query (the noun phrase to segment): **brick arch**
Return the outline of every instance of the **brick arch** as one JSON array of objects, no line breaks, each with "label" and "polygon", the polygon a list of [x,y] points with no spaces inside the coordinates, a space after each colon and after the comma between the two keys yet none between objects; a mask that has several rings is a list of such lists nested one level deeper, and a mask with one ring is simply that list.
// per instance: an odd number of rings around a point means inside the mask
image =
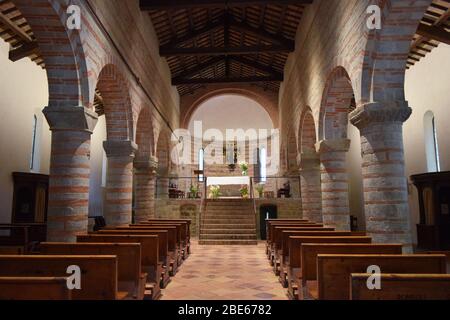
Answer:
[{"label": "brick arch", "polygon": [[21,12],[27,21],[31,28],[38,44],[40,51],[45,63],[49,87],[49,106],[63,106],[72,107],[81,105],[89,106],[89,82],[87,76],[87,69],[84,51],[79,30],[69,30],[65,27],[68,16],[66,10],[71,1],[67,0],[14,0],[12,1]]},{"label": "brick arch", "polygon": [[347,137],[348,115],[350,111],[350,107],[354,92],[350,78],[346,70],[342,67],[336,67],[331,73],[326,82],[321,104],[319,116],[319,133],[318,131],[319,140],[331,140],[346,139]]},{"label": "brick arch", "polygon": [[109,64],[104,66],[99,75],[97,84],[97,88],[99,91],[103,100],[105,116],[106,117],[107,135],[108,140],[133,140],[134,136],[132,107],[129,90],[129,86],[126,80],[115,65]]},{"label": "brick arch", "polygon": [[366,85],[370,84],[370,100],[379,102],[405,100],[404,86],[405,78],[406,64],[410,49],[412,39],[423,16],[432,1],[433,0],[407,0],[403,1],[383,0],[378,0],[379,4],[382,8],[382,29],[374,33],[372,41],[368,41],[366,52],[365,70],[363,72],[363,81]]},{"label": "brick arch", "polygon": [[159,170],[166,171],[168,172],[170,169],[170,149],[169,138],[168,134],[164,131],[161,131],[159,135],[157,144],[156,149],[156,156],[158,160],[158,166]]},{"label": "brick arch", "polygon": [[275,128],[279,127],[278,101],[278,97],[276,94],[272,95],[260,88],[248,85],[233,86],[227,85],[228,86],[214,85],[202,90],[198,90],[194,95],[183,97],[181,103],[180,127],[184,128],[188,128],[192,116],[199,106],[200,106],[206,101],[216,96],[224,95],[228,94],[239,95],[249,98],[255,101],[265,109],[272,121],[273,127]]},{"label": "brick arch", "polygon": [[286,149],[287,149],[286,153],[287,159],[287,167],[288,171],[295,170],[297,167],[297,154],[298,156],[297,143],[296,134],[294,128],[292,127],[289,131],[288,136]]},{"label": "brick arch", "polygon": [[316,128],[314,117],[310,108],[306,107],[303,112],[301,116],[298,137],[298,149],[300,153],[313,153],[317,150],[315,146],[317,141]]},{"label": "brick arch", "polygon": [[138,117],[136,129],[136,142],[138,146],[138,151],[136,159],[138,161],[148,161],[154,154],[154,140],[153,127],[150,109],[148,107],[144,107],[140,112]]}]

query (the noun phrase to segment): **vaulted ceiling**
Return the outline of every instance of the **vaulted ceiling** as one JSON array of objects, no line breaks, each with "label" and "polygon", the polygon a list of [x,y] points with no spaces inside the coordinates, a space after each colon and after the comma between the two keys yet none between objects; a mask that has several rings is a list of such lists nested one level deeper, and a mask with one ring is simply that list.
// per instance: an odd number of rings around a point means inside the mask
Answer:
[{"label": "vaulted ceiling", "polygon": [[206,0],[189,1],[179,0],[140,0],[141,9],[149,13],[160,42],[160,54],[167,59],[173,77],[172,82],[178,89],[181,96],[192,93],[197,89],[209,84],[220,83],[251,83],[273,91],[278,92],[280,84],[283,79],[283,70],[289,53],[295,50],[295,36],[306,5],[310,4],[314,0],[278,0],[274,1],[264,0],[257,1],[233,0],[224,1]]}]

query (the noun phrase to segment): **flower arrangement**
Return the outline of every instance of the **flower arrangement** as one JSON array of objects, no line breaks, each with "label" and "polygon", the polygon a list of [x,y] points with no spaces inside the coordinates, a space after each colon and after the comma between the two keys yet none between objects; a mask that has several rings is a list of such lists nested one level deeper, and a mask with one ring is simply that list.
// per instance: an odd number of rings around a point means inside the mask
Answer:
[{"label": "flower arrangement", "polygon": [[243,185],[239,191],[240,191],[242,198],[246,198],[245,199],[249,198],[249,192],[248,185]]},{"label": "flower arrangement", "polygon": [[243,177],[244,176],[247,176],[248,174],[249,167],[248,163],[244,162],[241,162],[239,165],[242,172]]},{"label": "flower arrangement", "polygon": [[260,199],[261,198],[263,197],[264,189],[264,185],[262,184],[258,184],[255,188],[258,193]]},{"label": "flower arrangement", "polygon": [[216,199],[219,198],[220,194],[220,186],[218,185],[214,185],[210,187],[210,198]]}]

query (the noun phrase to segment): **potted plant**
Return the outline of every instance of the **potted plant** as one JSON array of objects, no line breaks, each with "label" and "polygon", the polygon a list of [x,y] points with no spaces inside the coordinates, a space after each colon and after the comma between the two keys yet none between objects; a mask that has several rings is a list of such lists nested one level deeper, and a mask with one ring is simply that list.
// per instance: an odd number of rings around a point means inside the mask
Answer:
[{"label": "potted plant", "polygon": [[239,165],[242,172],[243,177],[244,176],[247,176],[248,175],[249,165],[245,162],[241,162],[240,165]]},{"label": "potted plant", "polygon": [[239,191],[240,191],[242,198],[247,199],[249,198],[249,192],[248,185],[243,185]]},{"label": "potted plant", "polygon": [[216,199],[220,197],[220,186],[216,185],[214,187],[214,185],[210,187],[210,198]]},{"label": "potted plant", "polygon": [[259,198],[263,198],[264,189],[264,185],[262,184],[258,184],[255,189],[256,189],[257,193],[258,191]]},{"label": "potted plant", "polygon": [[190,188],[190,197],[194,199],[197,199],[198,197],[199,187],[197,186],[191,185]]}]

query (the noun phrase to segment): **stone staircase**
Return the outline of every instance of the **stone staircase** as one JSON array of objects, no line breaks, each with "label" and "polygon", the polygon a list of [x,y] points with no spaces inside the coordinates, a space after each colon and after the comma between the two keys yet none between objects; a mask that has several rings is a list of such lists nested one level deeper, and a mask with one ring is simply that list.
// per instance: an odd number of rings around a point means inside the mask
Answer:
[{"label": "stone staircase", "polygon": [[205,209],[202,217],[199,241],[200,245],[257,245],[256,225],[256,221],[253,209],[253,204],[252,200],[240,199],[207,199]]}]

